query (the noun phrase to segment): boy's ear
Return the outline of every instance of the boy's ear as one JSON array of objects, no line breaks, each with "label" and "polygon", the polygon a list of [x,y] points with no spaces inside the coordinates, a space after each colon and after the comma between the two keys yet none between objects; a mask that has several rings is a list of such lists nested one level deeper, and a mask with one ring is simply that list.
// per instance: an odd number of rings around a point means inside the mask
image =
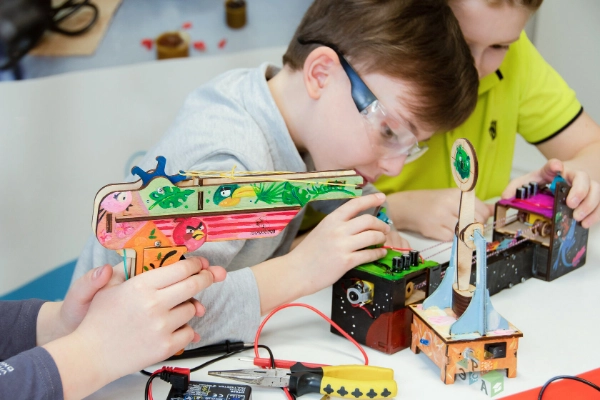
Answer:
[{"label": "boy's ear", "polygon": [[304,63],[303,72],[304,83],[309,97],[315,100],[319,99],[322,92],[331,80],[337,68],[341,66],[337,54],[332,49],[322,46],[313,50],[307,57]]}]

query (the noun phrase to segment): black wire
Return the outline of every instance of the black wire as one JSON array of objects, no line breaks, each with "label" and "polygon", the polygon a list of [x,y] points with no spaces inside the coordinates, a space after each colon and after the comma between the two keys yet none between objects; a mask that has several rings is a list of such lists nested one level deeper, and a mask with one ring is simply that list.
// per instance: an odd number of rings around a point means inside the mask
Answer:
[{"label": "black wire", "polygon": [[158,375],[159,377],[158,373],[157,375],[151,376],[148,380],[146,384],[145,391],[145,400],[148,400],[149,398],[149,391],[151,383]]},{"label": "black wire", "polygon": [[[253,346],[244,346],[243,348],[235,351],[230,352],[216,358],[210,360],[200,365],[190,369],[190,372],[194,372],[206,367],[207,366],[227,358],[235,354],[254,348]],[[268,351],[271,362],[271,367],[275,369],[275,359],[272,352],[270,348],[264,345],[258,345],[258,347],[266,349]],[[145,370],[141,370],[140,373],[147,376],[151,376],[153,373]]]},{"label": "black wire", "polygon": [[[80,35],[90,30],[97,21],[99,15],[99,11],[96,5],[90,2],[90,0],[82,0],[78,1],[72,0],[67,0],[57,7],[53,8],[51,12],[52,14],[50,30],[68,36],[75,36]],[[77,30],[67,30],[59,26],[59,24],[80,10],[85,8],[88,8],[92,10],[93,15],[91,21],[85,26]]]},{"label": "black wire", "polygon": [[271,368],[274,369],[276,368],[274,355],[273,354],[270,348],[265,345],[258,345],[257,347],[266,349],[268,351],[271,362]]},{"label": "black wire", "polygon": [[540,391],[538,396],[538,400],[542,400],[542,397],[544,392],[549,385],[554,381],[561,379],[569,379],[577,381],[588,385],[595,389],[595,390],[600,391],[600,387],[597,385],[591,382],[579,377],[575,376],[561,375],[563,376],[556,376],[547,381],[542,387]]},{"label": "black wire", "polygon": [[249,347],[245,348],[231,352],[225,354],[221,356],[208,361],[196,367],[190,369],[190,372],[194,372],[204,368],[216,362],[220,361],[229,357],[233,355],[250,349],[254,347]]}]

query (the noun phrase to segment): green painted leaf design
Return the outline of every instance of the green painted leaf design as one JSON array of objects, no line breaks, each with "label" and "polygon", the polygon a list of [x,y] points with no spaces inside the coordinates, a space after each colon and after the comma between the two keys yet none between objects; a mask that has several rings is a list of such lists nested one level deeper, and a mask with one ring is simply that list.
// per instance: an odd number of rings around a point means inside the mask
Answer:
[{"label": "green painted leaf design", "polygon": [[[301,184],[295,185],[290,182],[282,182],[280,183],[273,183],[267,184],[263,183],[252,185],[257,195],[256,205],[261,201],[268,204],[281,203],[288,205],[297,205],[304,206],[310,201],[316,199],[321,196],[331,192],[342,192],[351,196],[356,193],[345,189],[345,186],[320,183],[308,184]],[[338,181],[334,181],[331,183],[345,183]]]},{"label": "green painted leaf design", "polygon": [[299,186],[295,186],[288,182],[285,182],[282,195],[282,200],[284,204],[291,205],[298,205],[303,206],[307,204],[311,200],[311,196],[307,190]]},{"label": "green painted leaf design", "polygon": [[272,183],[268,184],[264,183],[261,183],[252,185],[254,190],[256,194],[256,200],[255,205],[262,201],[267,204],[272,204],[276,203],[281,202],[281,198],[283,189],[283,183]]},{"label": "green painted leaf design", "polygon": [[[177,208],[185,203],[190,195],[194,193],[194,190],[188,189],[182,191],[179,187],[173,186],[164,186],[151,193],[149,197],[156,202],[147,209],[152,210],[157,204],[160,208],[165,209]],[[162,193],[158,192],[162,188]]]},{"label": "green painted leaf design", "polygon": [[[331,182],[327,182],[331,184],[324,184],[318,183],[312,184],[306,189],[312,196],[313,194],[313,199],[325,194],[333,192],[340,192],[345,193],[349,195],[355,195],[355,193],[346,189],[346,186],[341,185],[346,181],[333,181]],[[332,185],[331,183],[339,184],[337,185]]]}]

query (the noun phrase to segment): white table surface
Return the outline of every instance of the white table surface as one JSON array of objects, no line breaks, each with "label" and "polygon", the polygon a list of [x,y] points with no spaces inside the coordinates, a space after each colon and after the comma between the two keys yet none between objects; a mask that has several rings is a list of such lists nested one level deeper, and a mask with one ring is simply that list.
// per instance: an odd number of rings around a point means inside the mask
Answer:
[{"label": "white table surface", "polygon": [[[578,374],[600,367],[600,347],[595,343],[600,322],[596,308],[600,303],[600,292],[598,288],[600,281],[600,228],[594,227],[590,233],[586,265],[552,282],[546,282],[534,278],[492,296],[493,305],[500,313],[525,334],[519,343],[517,377],[504,380],[505,389],[497,398],[541,386],[552,376]],[[330,364],[345,364],[362,363],[362,355],[349,341],[329,332],[329,325],[314,313],[303,308],[289,308],[281,311],[270,319],[263,332],[260,342],[270,347],[276,358]],[[471,386],[458,378],[454,385],[444,385],[440,379],[438,367],[423,353],[415,355],[408,348],[390,356],[366,347],[370,364],[394,369],[398,388],[397,399],[458,399],[483,398],[484,394],[479,392],[480,383]],[[142,398],[147,377],[137,373],[125,377],[109,385],[93,395],[89,399],[125,399]],[[192,380],[235,383],[208,376],[206,371],[245,368],[252,368],[252,364],[239,361],[238,357],[253,357],[253,352],[249,351],[212,365],[206,369],[192,374]],[[331,288],[299,300],[330,315]],[[286,399],[280,390],[253,387],[253,399]],[[165,399],[169,389],[169,384],[156,379],[153,385],[154,399]],[[212,358],[208,357],[171,362],[167,365],[192,368]],[[411,237],[411,245],[417,249],[426,247],[433,242]],[[303,399],[320,399],[320,395],[305,395]],[[153,371],[163,364],[147,368]]]}]

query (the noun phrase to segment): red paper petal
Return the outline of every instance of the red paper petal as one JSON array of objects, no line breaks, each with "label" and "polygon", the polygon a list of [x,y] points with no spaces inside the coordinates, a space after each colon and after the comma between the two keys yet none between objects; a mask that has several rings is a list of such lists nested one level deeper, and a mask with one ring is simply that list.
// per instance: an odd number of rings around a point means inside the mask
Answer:
[{"label": "red paper petal", "polygon": [[141,41],[142,46],[146,47],[149,50],[151,50],[153,46],[153,39],[150,39],[146,38]]}]

